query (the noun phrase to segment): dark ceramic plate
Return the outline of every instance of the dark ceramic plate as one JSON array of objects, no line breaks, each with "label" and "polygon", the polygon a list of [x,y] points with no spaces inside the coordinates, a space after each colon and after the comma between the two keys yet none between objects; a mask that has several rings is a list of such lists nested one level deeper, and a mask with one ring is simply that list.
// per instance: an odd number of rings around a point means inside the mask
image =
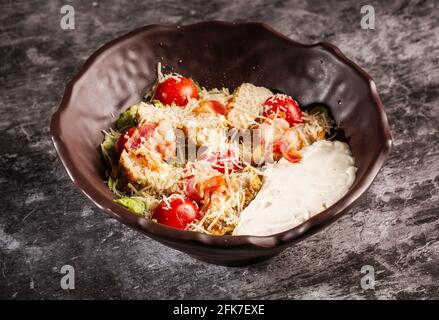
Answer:
[{"label": "dark ceramic plate", "polygon": [[[229,23],[212,21],[180,27],[174,26],[153,25],[138,29],[102,47],[90,57],[80,71],[67,86],[59,110],[52,116],[51,133],[58,154],[72,180],[96,205],[110,216],[162,243],[202,260],[217,264],[232,265],[245,265],[266,259],[277,254],[287,247],[324,227],[338,218],[366,191],[382,166],[391,149],[391,137],[385,112],[374,83],[368,74],[347,58],[333,45],[325,43],[305,45],[292,41],[262,24],[256,23]],[[207,87],[227,87],[232,89],[244,81],[282,91],[294,97],[303,105],[318,102],[329,106],[337,124],[342,130],[356,160],[357,177],[350,191],[334,205],[302,224],[285,232],[266,237],[242,236],[213,236],[170,228],[136,216],[112,201],[113,196],[104,183],[104,170],[102,160],[97,148],[103,137],[101,131],[111,126],[115,119],[111,115],[117,115],[124,109],[140,100],[145,92],[155,81],[157,62],[170,67],[176,72],[192,77]]]}]

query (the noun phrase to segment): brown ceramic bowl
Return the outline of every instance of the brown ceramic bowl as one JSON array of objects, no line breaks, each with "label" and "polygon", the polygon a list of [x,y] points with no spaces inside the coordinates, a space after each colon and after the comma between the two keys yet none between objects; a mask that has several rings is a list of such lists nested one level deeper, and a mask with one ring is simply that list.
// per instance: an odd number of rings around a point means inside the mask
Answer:
[{"label": "brown ceramic bowl", "polygon": [[[211,21],[181,27],[175,26],[151,25],[138,29],[105,45],[90,57],[80,71],[67,86],[59,110],[52,116],[51,133],[58,154],[72,180],[96,205],[110,216],[162,243],[204,261],[225,265],[244,265],[267,259],[279,253],[287,247],[324,227],[338,218],[366,191],[382,166],[391,149],[391,137],[384,109],[374,83],[368,74],[347,58],[333,45],[326,43],[304,45],[291,40],[262,24],[256,23],[230,23]],[[176,72],[192,77],[207,87],[227,87],[232,89],[243,82],[249,82],[284,92],[296,98],[303,105],[318,102],[329,106],[338,126],[344,131],[344,135],[352,150],[358,168],[356,180],[348,193],[334,205],[293,229],[270,236],[213,236],[170,228],[136,216],[121,206],[112,202],[113,196],[104,183],[104,167],[97,148],[103,137],[101,130],[109,128],[115,120],[111,114],[117,115],[128,106],[139,101],[156,79],[157,62],[170,67]]]}]

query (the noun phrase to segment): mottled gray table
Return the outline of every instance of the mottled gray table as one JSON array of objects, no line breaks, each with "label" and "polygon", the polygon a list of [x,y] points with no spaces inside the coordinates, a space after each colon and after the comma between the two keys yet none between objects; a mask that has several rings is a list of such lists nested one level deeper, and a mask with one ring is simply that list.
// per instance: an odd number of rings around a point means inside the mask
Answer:
[{"label": "mottled gray table", "polygon": [[[176,1],[30,1],[22,2],[2,0],[0,4],[0,191],[0,298],[26,298],[262,298],[439,298],[439,210],[438,206],[439,162],[439,30],[438,1],[369,1],[376,13],[376,29],[367,31],[360,28],[361,13],[356,1],[274,1],[270,3],[259,0],[239,1],[188,1],[184,4]],[[389,117],[395,145],[393,153],[371,188],[351,211],[328,228],[291,248],[268,262],[244,268],[229,268],[205,264],[157,243],[102,214],[72,184],[57,157],[48,134],[49,121],[62,97],[64,86],[90,54],[104,43],[137,27],[152,23],[172,23],[185,24],[210,19],[265,22],[287,35],[305,43],[327,40],[336,44],[375,78]],[[67,3],[75,8],[75,30],[63,30],[60,26],[60,8]],[[72,265],[75,269],[75,290],[63,290],[60,286],[62,265]],[[375,269],[375,289],[363,289],[360,284],[364,264]]]}]

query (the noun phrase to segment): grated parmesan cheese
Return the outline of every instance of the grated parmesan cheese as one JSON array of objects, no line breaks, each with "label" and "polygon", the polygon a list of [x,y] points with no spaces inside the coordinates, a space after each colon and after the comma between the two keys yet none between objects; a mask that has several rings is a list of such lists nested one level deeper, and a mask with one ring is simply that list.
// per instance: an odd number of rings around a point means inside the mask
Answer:
[{"label": "grated parmesan cheese", "polygon": [[[304,123],[285,129],[285,120],[271,116],[266,118],[262,113],[263,104],[273,93],[266,88],[247,83],[243,83],[231,94],[227,88],[209,90],[200,87],[199,99],[188,98],[187,105],[183,107],[174,105],[164,106],[158,103],[140,102],[137,106],[137,122],[139,126],[146,124],[156,124],[152,137],[140,139],[140,144],[136,150],[123,151],[119,160],[119,174],[109,188],[119,197],[128,194],[133,198],[142,201],[146,204],[146,217],[151,217],[151,212],[160,201],[164,202],[166,207],[170,209],[170,200],[174,198],[185,198],[188,179],[193,179],[194,185],[200,188],[202,218],[189,225],[189,230],[216,235],[230,234],[238,223],[240,215],[261,188],[264,171],[274,164],[266,163],[258,168],[246,161],[244,155],[246,146],[242,135],[244,129],[255,128],[259,130],[269,129],[287,136],[290,144],[299,150],[319,139],[324,139],[332,126],[332,122],[326,113],[302,113]],[[229,163],[225,160],[223,173],[217,170],[208,157],[228,150],[240,158],[239,171],[228,172]],[[203,100],[215,100],[231,108],[227,115],[218,115],[210,113],[199,113],[196,109]],[[195,150],[202,148],[207,156],[204,160],[190,159],[184,154],[179,163],[169,161],[176,152],[188,149],[191,143],[196,146]],[[157,81],[148,97],[153,96],[158,83],[170,78],[180,81],[182,76],[177,73],[163,74],[161,62],[157,65]],[[213,178],[225,184],[212,193],[208,190],[208,198],[204,198],[204,184]],[[121,133],[113,130],[103,133],[110,141],[117,141]],[[183,146],[178,144],[179,132],[184,140]],[[285,99],[287,95],[275,95],[279,99]],[[234,129],[230,137],[227,129]],[[126,188],[122,191],[117,189],[122,186]]]}]

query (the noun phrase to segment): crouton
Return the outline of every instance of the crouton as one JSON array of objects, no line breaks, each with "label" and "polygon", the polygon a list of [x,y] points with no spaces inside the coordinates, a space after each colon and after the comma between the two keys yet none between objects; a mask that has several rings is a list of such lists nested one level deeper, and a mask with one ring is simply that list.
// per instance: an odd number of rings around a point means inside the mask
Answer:
[{"label": "crouton", "polygon": [[259,175],[254,174],[250,174],[246,176],[244,176],[244,183],[245,185],[243,186],[244,190],[244,200],[243,207],[246,207],[254,198],[262,186],[262,180]]}]

